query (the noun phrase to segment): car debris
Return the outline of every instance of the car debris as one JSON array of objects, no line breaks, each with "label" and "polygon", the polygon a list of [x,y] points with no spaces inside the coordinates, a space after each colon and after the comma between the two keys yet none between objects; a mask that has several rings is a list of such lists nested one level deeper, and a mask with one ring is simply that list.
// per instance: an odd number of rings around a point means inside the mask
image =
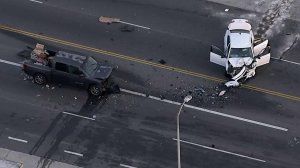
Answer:
[{"label": "car debris", "polygon": [[226,92],[226,90],[222,90],[218,95],[219,96],[223,96]]},{"label": "car debris", "polygon": [[260,39],[254,39],[254,37],[251,26],[246,19],[233,19],[229,25],[224,37],[224,51],[215,46],[211,46],[210,55],[210,62],[220,65],[224,67],[226,72],[226,76],[230,77],[231,81],[224,83],[228,87],[232,87],[239,86],[241,81],[243,82],[252,77],[255,76],[255,71],[257,67],[270,63],[270,46],[268,40]]}]

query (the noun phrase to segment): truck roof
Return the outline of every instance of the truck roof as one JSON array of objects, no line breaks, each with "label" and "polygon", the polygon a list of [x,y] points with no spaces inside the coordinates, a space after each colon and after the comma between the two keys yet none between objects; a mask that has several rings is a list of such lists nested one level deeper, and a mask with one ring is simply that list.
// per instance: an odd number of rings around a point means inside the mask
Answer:
[{"label": "truck roof", "polygon": [[58,51],[55,56],[55,60],[58,62],[65,63],[69,65],[72,65],[78,67],[82,66],[82,65],[88,57],[87,56],[79,55],[75,54],[62,51]]}]

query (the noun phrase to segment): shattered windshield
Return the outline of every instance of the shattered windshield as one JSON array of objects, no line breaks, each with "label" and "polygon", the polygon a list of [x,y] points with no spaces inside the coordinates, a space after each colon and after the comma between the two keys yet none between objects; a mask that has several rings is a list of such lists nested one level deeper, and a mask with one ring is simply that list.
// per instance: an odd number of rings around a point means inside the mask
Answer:
[{"label": "shattered windshield", "polygon": [[97,68],[97,61],[91,57],[88,57],[88,58],[84,64],[83,63],[83,68],[86,73],[90,76],[94,74]]},{"label": "shattered windshield", "polygon": [[229,58],[240,58],[249,57],[253,57],[252,51],[250,46],[249,48],[231,48],[229,55]]}]

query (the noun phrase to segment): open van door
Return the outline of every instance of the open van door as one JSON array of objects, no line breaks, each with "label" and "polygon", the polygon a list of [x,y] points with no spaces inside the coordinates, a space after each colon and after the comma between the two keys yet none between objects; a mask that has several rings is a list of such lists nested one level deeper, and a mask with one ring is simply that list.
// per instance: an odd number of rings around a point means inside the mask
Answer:
[{"label": "open van door", "polygon": [[226,67],[226,58],[224,53],[218,48],[214,46],[211,46],[210,55],[210,62],[220,65],[224,67]]},{"label": "open van door", "polygon": [[268,44],[268,40],[267,40],[263,41],[264,42],[257,44],[259,45],[254,46],[254,57],[256,58],[257,66],[257,67],[260,66],[267,64],[270,62],[270,46]]}]

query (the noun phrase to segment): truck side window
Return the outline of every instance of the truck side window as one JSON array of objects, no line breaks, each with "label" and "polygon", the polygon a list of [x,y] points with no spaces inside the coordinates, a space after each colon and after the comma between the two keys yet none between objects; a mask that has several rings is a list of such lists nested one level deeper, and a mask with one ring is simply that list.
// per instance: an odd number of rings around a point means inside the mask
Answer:
[{"label": "truck side window", "polygon": [[55,69],[60,71],[67,72],[68,72],[67,65],[63,63],[56,62]]},{"label": "truck side window", "polygon": [[76,75],[80,75],[84,73],[81,71],[76,67],[70,65],[69,68],[69,73]]}]

